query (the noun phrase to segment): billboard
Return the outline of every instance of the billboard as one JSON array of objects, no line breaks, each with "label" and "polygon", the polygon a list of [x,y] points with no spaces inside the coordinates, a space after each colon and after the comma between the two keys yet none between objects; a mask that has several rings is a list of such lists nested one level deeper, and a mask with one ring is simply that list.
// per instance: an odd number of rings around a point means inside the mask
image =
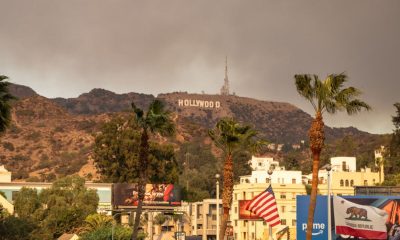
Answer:
[{"label": "billboard", "polygon": [[[327,196],[322,196],[318,195],[317,198],[315,212],[314,217],[314,221],[312,235],[312,240],[324,240],[328,239],[328,232],[327,234],[328,229],[327,210]],[[306,240],[307,222],[310,196],[306,195],[296,196],[296,211],[297,231],[296,229],[297,235],[296,240]]]},{"label": "billboard", "polygon": [[[172,184],[146,184],[144,201],[143,202],[143,206],[181,206],[181,198],[180,189]],[[122,183],[118,183],[113,185],[113,197],[112,201],[114,206],[125,207],[133,207],[138,205],[138,184]]]},{"label": "billboard", "polygon": [[246,210],[247,205],[252,201],[250,200],[239,200],[239,219],[242,220],[263,220],[262,218],[255,215],[255,214],[248,210]]},{"label": "billboard", "polygon": [[[397,229],[400,223],[399,221],[400,217],[400,196],[341,196],[346,200],[356,204],[375,207],[384,210],[388,214],[385,223],[388,237],[394,237],[395,234],[399,234],[398,236],[400,240],[400,228]],[[315,211],[313,229],[312,234],[313,232],[312,240],[327,239],[328,223],[327,200],[327,196],[318,195],[317,198],[317,203]],[[297,239],[299,240],[306,239],[306,232],[309,202],[309,196],[297,196]],[[343,239],[356,239],[349,235],[335,234],[334,206],[332,197],[331,199],[331,221],[332,225],[330,230],[332,231],[332,239],[342,240]]]}]

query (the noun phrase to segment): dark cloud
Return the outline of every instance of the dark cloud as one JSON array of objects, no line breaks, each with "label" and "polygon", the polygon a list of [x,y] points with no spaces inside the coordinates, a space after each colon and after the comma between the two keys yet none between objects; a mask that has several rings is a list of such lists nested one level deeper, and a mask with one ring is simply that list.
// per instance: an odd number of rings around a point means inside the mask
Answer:
[{"label": "dark cloud", "polygon": [[400,66],[400,27],[400,1],[377,1],[213,1],[121,1],[54,1],[50,0],[36,1],[0,1],[2,12],[0,16],[0,73],[9,75],[14,82],[30,86],[41,94],[48,97],[74,97],[95,87],[102,87],[119,93],[132,91],[157,94],[165,92],[178,91],[217,93],[223,81],[225,55],[228,55],[231,87],[238,95],[252,97],[259,99],[289,102],[311,113],[310,105],[297,95],[293,82],[293,75],[297,73],[315,73],[324,76],[330,73],[346,72],[350,78],[350,84],[364,90],[363,99],[373,106],[374,111],[350,118],[343,114],[325,117],[330,126],[354,126],[369,132],[392,132],[391,116],[394,112],[393,103],[400,101],[398,94],[400,84],[396,74]]}]

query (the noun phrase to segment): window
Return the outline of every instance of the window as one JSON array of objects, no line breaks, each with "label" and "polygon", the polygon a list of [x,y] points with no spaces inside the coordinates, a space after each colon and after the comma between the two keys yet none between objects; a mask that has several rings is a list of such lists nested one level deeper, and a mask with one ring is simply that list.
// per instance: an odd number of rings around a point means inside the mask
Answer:
[{"label": "window", "polygon": [[353,186],[354,184],[354,180],[350,180],[350,186]]},{"label": "window", "polygon": [[252,235],[251,239],[255,239],[255,233],[253,233],[255,232],[251,233],[251,237]]},{"label": "window", "polygon": [[342,171],[346,171],[347,167],[346,169],[346,163],[344,160],[342,163]]},{"label": "window", "polygon": [[286,199],[286,193],[281,193],[280,198],[282,199]]},{"label": "window", "polygon": [[215,222],[216,218],[216,215],[213,214],[212,216],[212,220],[214,220]]},{"label": "window", "polygon": [[292,180],[292,184],[296,184],[296,179],[294,177]]},{"label": "window", "polygon": [[202,224],[197,224],[197,229],[202,229]]},{"label": "window", "polygon": [[340,181],[340,186],[343,187],[344,185],[344,180],[342,178]]},{"label": "window", "polygon": [[246,192],[243,192],[243,200],[246,200]]},{"label": "window", "polygon": [[349,182],[346,178],[345,182],[345,186],[348,187],[349,186]]},{"label": "window", "polygon": [[236,220],[235,220],[235,227],[239,226],[238,225],[238,221]]},{"label": "window", "polygon": [[236,206],[235,209],[235,213],[237,213],[238,208]]},{"label": "window", "polygon": [[285,206],[281,206],[281,213],[285,213]]},{"label": "window", "polygon": [[292,219],[292,226],[296,226],[296,219]]},{"label": "window", "polygon": [[247,225],[247,221],[246,219],[243,223],[243,226],[246,227]]},{"label": "window", "polygon": [[257,178],[255,178],[255,183],[257,183]]},{"label": "window", "polygon": [[266,178],[266,183],[270,183],[270,179],[268,178]]},{"label": "window", "polygon": [[296,193],[292,193],[292,199],[296,199]]},{"label": "window", "polygon": [[235,193],[234,198],[236,201],[237,199],[237,193]]},{"label": "window", "polygon": [[376,180],[374,178],[373,180],[373,185],[377,184],[376,183]]},{"label": "window", "polygon": [[281,219],[281,223],[282,225],[286,225],[286,219]]},{"label": "window", "polygon": [[368,180],[364,180],[364,185],[367,186],[368,186]]}]

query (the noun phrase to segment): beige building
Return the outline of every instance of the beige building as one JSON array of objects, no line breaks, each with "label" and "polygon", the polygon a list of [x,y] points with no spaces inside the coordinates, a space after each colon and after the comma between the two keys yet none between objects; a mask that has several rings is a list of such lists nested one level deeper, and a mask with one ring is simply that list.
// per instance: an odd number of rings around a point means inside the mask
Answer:
[{"label": "beige building", "polygon": [[[234,186],[233,202],[230,214],[231,225],[233,226],[234,234],[234,239],[246,240],[267,239],[268,233],[268,225],[262,220],[244,220],[239,218],[239,200],[250,200],[258,194],[266,190],[270,183],[242,183]],[[278,210],[282,225],[277,226],[273,228],[273,234],[275,238],[275,233],[286,227],[289,227],[291,239],[295,239],[296,217],[296,195],[306,195],[306,190],[304,185],[300,183],[298,184],[280,184],[273,181],[272,186],[278,206]]]},{"label": "beige building", "polygon": [[[296,235],[296,195],[306,195],[305,183],[306,184],[311,182],[311,175],[302,176],[300,171],[287,171],[271,158],[253,158],[250,161],[253,168],[252,174],[240,177],[240,184],[234,185],[233,201],[230,213],[230,218],[234,233],[234,238],[238,240],[246,240],[267,239],[268,235],[268,225],[261,220],[256,221],[252,220],[239,219],[239,200],[250,200],[255,196],[265,190],[269,185],[269,176],[267,172],[269,168],[274,169],[271,179],[273,191],[274,191],[282,224],[273,228],[274,239],[276,239],[276,233],[289,226],[290,239],[295,239]],[[352,157],[337,157],[331,159],[332,164],[331,179],[331,193],[335,195],[354,195],[354,186],[373,186],[379,182],[379,172],[372,172],[370,168],[364,168],[357,172],[356,169],[356,158]],[[326,195],[328,190],[327,181],[327,170],[319,170],[319,185],[318,190],[319,194]]]},{"label": "beige building", "polygon": [[[198,236],[202,236],[202,239],[205,240],[216,239],[217,227],[217,199],[205,199],[201,202],[190,203],[190,214],[191,231],[191,235]],[[220,217],[222,214],[222,201],[223,200],[219,199]]]}]

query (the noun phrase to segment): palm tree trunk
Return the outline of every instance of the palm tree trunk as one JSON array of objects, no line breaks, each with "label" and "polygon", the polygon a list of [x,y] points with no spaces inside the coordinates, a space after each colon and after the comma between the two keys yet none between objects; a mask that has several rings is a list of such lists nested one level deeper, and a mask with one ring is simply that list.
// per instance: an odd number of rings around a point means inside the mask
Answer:
[{"label": "palm tree trunk", "polygon": [[138,205],[136,211],[134,226],[133,227],[132,240],[137,240],[138,230],[140,222],[142,211],[143,202],[145,194],[145,189],[147,181],[148,158],[149,150],[148,136],[147,129],[143,129],[141,136],[141,140],[139,154],[139,165],[142,170],[139,175],[138,188]]},{"label": "palm tree trunk", "polygon": [[310,147],[312,154],[313,158],[312,173],[312,185],[311,192],[309,209],[308,216],[307,228],[306,239],[311,240],[312,236],[312,229],[314,218],[318,184],[318,175],[320,159],[320,154],[324,144],[324,124],[321,111],[317,111],[316,116],[312,123],[311,127],[309,131],[310,141]]},{"label": "palm tree trunk", "polygon": [[232,155],[228,154],[225,160],[224,166],[223,177],[224,175],[223,186],[222,200],[223,204],[223,214],[222,218],[220,231],[219,233],[220,237],[219,239],[223,240],[224,238],[229,218],[229,211],[231,207],[232,202],[233,188],[233,164]]}]

